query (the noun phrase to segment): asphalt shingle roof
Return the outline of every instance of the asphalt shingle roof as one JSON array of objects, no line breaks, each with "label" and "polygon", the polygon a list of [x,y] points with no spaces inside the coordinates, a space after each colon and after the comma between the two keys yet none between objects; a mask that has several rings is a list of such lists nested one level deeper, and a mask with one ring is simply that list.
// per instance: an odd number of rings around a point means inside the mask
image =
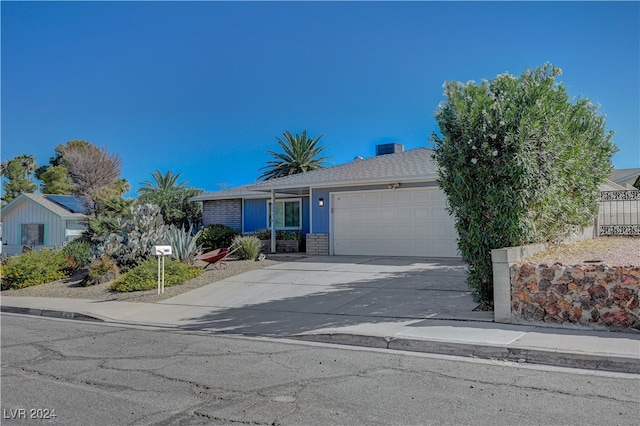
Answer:
[{"label": "asphalt shingle roof", "polygon": [[300,187],[314,187],[351,184],[389,182],[399,182],[429,180],[435,180],[437,176],[437,166],[432,157],[433,151],[425,148],[420,148],[397,153],[377,156],[365,159],[358,159],[345,164],[270,180],[247,186],[251,190],[257,191],[285,189]]}]

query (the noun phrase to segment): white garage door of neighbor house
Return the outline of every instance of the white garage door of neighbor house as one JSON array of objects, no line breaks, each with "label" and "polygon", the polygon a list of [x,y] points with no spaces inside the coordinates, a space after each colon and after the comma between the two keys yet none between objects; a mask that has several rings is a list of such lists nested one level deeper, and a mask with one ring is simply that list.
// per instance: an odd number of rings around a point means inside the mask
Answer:
[{"label": "white garage door of neighbor house", "polygon": [[446,199],[444,193],[438,188],[422,188],[373,191],[334,193],[332,197],[333,243],[333,254],[338,255],[426,256],[431,257],[459,257],[456,240],[457,236],[453,219],[446,211]]}]

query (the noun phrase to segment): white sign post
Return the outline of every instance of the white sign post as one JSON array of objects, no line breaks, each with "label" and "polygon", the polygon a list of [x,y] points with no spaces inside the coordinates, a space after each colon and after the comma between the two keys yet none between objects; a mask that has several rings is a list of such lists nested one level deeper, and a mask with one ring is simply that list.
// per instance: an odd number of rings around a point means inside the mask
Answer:
[{"label": "white sign post", "polygon": [[164,292],[164,267],[165,263],[164,256],[172,254],[172,247],[169,245],[163,245],[161,246],[154,246],[153,250],[156,256],[158,256],[158,295]]}]

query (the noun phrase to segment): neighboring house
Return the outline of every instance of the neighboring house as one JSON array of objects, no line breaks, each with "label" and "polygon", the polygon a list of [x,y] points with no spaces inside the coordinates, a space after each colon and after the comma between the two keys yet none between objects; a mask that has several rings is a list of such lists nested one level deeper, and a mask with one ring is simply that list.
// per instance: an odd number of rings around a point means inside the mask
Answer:
[{"label": "neighboring house", "polygon": [[639,189],[632,186],[636,181],[640,175],[640,168],[632,168],[630,169],[623,169],[613,170],[609,178],[612,181],[628,190],[634,190]]},{"label": "neighboring house", "polygon": [[406,151],[398,144],[386,144],[377,146],[377,156],[365,159],[357,158],[350,163],[270,180],[251,185],[204,194],[190,200],[203,202],[203,225],[223,223],[245,233],[271,227],[270,216],[270,204],[275,201],[275,229],[299,230],[306,236],[307,254],[458,257],[454,219],[446,212],[446,197],[437,184],[437,166],[429,149],[422,148]]},{"label": "neighboring house", "polygon": [[86,218],[81,200],[75,197],[68,196],[22,193],[0,210],[0,218],[2,225],[2,236],[3,252],[8,255],[19,254],[24,246],[39,249],[46,247],[60,246],[80,235],[86,228],[82,221]]}]

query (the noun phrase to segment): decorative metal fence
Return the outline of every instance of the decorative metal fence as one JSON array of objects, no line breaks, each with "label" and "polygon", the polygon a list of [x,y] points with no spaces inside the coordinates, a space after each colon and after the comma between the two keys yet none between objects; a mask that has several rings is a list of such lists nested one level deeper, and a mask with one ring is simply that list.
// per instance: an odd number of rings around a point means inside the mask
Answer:
[{"label": "decorative metal fence", "polygon": [[622,191],[601,191],[601,200],[598,218],[598,229],[599,235],[640,235],[640,190],[626,190]]}]

